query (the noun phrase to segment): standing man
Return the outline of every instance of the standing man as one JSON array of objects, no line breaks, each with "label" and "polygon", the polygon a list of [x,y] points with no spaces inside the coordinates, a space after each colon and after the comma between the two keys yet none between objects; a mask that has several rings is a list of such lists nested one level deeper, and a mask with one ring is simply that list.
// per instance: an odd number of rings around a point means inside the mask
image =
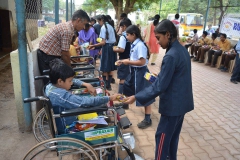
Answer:
[{"label": "standing man", "polygon": [[160,97],[159,112],[161,116],[156,133],[155,138],[156,142],[155,157],[156,160],[166,160],[167,156],[172,160],[177,160],[177,152],[179,137],[183,122],[185,114],[190,111],[194,109],[193,96],[192,90],[191,69],[191,63],[189,55],[186,49],[181,45],[177,39],[177,31],[175,27],[171,21],[167,20],[163,20],[156,26],[155,31],[156,38],[163,49],[166,49],[166,53],[163,59],[161,70],[154,83],[148,87],[139,92],[134,96],[129,97],[125,103],[131,104],[136,100],[143,104],[153,99],[158,96]]},{"label": "standing man", "polygon": [[[46,35],[42,38],[39,44],[39,49],[37,50],[38,60],[39,69],[41,74],[43,75],[43,70],[47,70],[50,69],[49,66],[49,62],[56,58],[61,58],[64,62],[70,66],[70,55],[69,50],[71,41],[74,35],[74,31],[79,31],[83,29],[86,23],[87,23],[91,20],[90,19],[86,12],[82,10],[78,10],[72,15],[72,20],[65,23],[61,23],[56,25],[48,31]],[[46,83],[45,80],[44,83]]]}]

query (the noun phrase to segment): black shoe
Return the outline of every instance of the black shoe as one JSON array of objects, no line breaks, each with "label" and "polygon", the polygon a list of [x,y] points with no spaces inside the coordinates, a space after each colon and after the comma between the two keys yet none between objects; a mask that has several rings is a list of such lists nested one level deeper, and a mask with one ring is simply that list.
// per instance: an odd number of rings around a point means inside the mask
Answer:
[{"label": "black shoe", "polygon": [[228,72],[228,69],[224,67],[224,68],[220,70],[223,72]]},{"label": "black shoe", "polygon": [[155,63],[151,63],[151,65],[155,65]]},{"label": "black shoe", "polygon": [[106,88],[109,92],[110,91],[112,90],[111,86],[107,86]]},{"label": "black shoe", "polygon": [[191,54],[190,58],[194,58],[193,54],[192,56]]},{"label": "black shoe", "polygon": [[115,80],[116,79],[112,78],[111,83],[114,84],[115,84]]},{"label": "black shoe", "polygon": [[204,63],[204,61],[203,60],[199,60],[198,63]]},{"label": "black shoe", "polygon": [[144,120],[137,124],[138,128],[143,129],[150,127],[152,124],[152,120],[149,121],[151,122],[149,122],[144,119]]},{"label": "black shoe", "polygon": [[195,57],[193,60],[193,61],[197,62],[195,61],[199,61],[200,60]]},{"label": "black shoe", "polygon": [[231,80],[229,81],[235,84],[238,84],[238,82],[234,80]]}]

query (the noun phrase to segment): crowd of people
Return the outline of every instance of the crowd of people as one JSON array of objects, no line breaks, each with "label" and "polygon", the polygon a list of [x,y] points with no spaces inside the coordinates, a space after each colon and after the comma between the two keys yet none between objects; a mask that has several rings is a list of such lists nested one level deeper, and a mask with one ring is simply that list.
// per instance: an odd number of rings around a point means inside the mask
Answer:
[{"label": "crowd of people", "polygon": [[[127,18],[127,14],[121,14],[120,20],[116,27],[110,15],[100,15],[90,19],[86,12],[82,10],[78,10],[73,15],[71,21],[55,25],[40,41],[39,48],[37,52],[39,69],[41,74],[44,74],[43,70],[50,69],[50,83],[46,88],[46,94],[50,99],[56,114],[65,109],[80,107],[87,105],[91,106],[103,104],[110,100],[115,101],[116,97],[122,94],[127,96],[124,103],[126,109],[136,100],[136,107],[144,107],[145,115],[142,120],[137,126],[141,129],[149,128],[152,124],[151,115],[151,106],[158,95],[161,99],[159,105],[160,121],[156,133],[156,146],[155,155],[156,159],[176,159],[179,136],[184,118],[185,114],[194,109],[192,89],[191,72],[191,58],[195,61],[203,62],[204,55],[208,50],[209,56],[208,65],[215,66],[217,57],[230,50],[230,44],[225,34],[221,34],[219,42],[216,38],[218,36],[213,32],[212,39],[208,38],[208,34],[205,30],[200,40],[196,35],[197,31],[194,30],[195,34],[186,47],[191,47],[191,57],[188,52],[179,42],[179,35],[178,31],[179,23],[175,21],[163,20],[159,22],[160,16],[156,14],[142,36],[139,26],[132,24],[131,20]],[[84,54],[86,47],[89,51],[89,55],[96,59],[100,54],[100,70],[106,85],[107,90],[111,90],[111,83],[116,69],[119,82],[118,93],[111,96],[97,97],[85,97],[79,98],[68,91],[73,83],[80,86],[85,86],[93,96],[97,93],[90,84],[74,79],[74,73],[71,67],[71,62],[70,55],[77,55]],[[159,51],[160,46],[166,50],[161,67],[161,72],[156,77],[155,82],[151,84],[144,78],[144,74],[149,71],[147,66],[151,56],[151,65],[155,64],[157,55]],[[221,70],[225,70],[232,56],[225,55],[223,58]],[[64,132],[64,128],[70,121],[63,118],[65,120],[58,120],[61,131]],[[239,73],[234,75],[231,80],[236,82],[239,77]],[[236,53],[240,53],[240,41],[235,48]],[[213,62],[210,60],[214,54]],[[174,18],[179,18],[179,15]]]},{"label": "crowd of people", "polygon": [[[198,37],[197,30],[198,29],[193,30],[194,34],[192,38],[188,38],[186,44],[184,45],[187,50],[188,50],[190,46],[190,58],[194,61],[192,62],[204,63],[204,59],[207,58],[207,61],[205,65],[215,68],[219,57],[220,56],[221,56],[221,60],[220,65],[218,69],[222,71],[223,72],[227,72],[229,71],[229,67],[230,61],[235,59],[236,57],[236,61],[233,73],[233,77],[236,73],[238,78],[232,78],[229,80],[236,85],[240,80],[240,71],[238,68],[238,62],[239,52],[238,48],[239,42],[234,46],[232,48],[231,42],[227,39],[227,35],[224,33],[220,33],[219,31],[219,27],[216,31],[210,27],[212,27],[212,25],[208,25],[208,30],[204,31],[203,32],[201,37]],[[175,17],[179,17],[177,13]]]}]

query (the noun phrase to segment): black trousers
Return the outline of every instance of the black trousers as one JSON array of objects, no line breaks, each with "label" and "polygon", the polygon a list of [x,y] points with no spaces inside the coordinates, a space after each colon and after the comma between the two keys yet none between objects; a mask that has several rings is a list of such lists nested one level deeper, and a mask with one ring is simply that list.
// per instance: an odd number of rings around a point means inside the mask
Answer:
[{"label": "black trousers", "polygon": [[[62,58],[60,56],[56,56],[48,55],[39,49],[37,50],[38,64],[39,70],[42,76],[43,75],[48,75],[48,73],[47,73],[42,72],[45,70],[49,70],[50,69],[49,64],[53,59],[60,58],[58,59]],[[43,80],[45,86],[49,81],[50,80],[44,79]]]},{"label": "black trousers", "polygon": [[231,80],[238,81],[240,82],[240,58],[238,53],[237,52],[235,64],[233,71],[233,73],[231,77]]},{"label": "black trousers", "polygon": [[212,66],[213,64],[215,66],[217,62],[218,57],[221,56],[222,52],[221,50],[218,51],[210,50],[208,52],[208,63],[211,63],[212,61],[212,55],[214,55]]}]

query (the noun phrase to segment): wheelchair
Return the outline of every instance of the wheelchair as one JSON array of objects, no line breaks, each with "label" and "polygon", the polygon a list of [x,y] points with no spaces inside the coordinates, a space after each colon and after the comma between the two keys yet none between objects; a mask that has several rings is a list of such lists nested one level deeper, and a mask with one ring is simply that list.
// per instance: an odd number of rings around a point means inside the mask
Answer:
[{"label": "wheelchair", "polygon": [[[89,160],[87,159],[97,160],[101,159],[102,160],[107,157],[108,160],[112,160],[113,159],[118,160],[118,148],[119,146],[126,150],[130,159],[135,160],[138,156],[133,153],[132,148],[134,148],[134,143],[135,141],[133,135],[129,133],[123,134],[122,129],[130,127],[124,126],[123,120],[118,121],[117,114],[118,114],[115,108],[106,105],[98,106],[91,106],[72,109],[63,111],[59,114],[54,114],[50,100],[47,97],[41,96],[37,97],[29,98],[24,99],[24,103],[32,102],[37,101],[42,101],[49,126],[49,133],[52,138],[45,141],[43,141],[35,146],[28,152],[24,158],[24,160],[33,159],[52,159],[56,158],[63,159],[74,159]],[[93,112],[101,113],[109,118],[108,126],[104,126],[98,127],[92,130],[70,133],[58,134],[58,130],[56,126],[55,119],[63,117],[75,116],[88,113],[95,113]]]}]

